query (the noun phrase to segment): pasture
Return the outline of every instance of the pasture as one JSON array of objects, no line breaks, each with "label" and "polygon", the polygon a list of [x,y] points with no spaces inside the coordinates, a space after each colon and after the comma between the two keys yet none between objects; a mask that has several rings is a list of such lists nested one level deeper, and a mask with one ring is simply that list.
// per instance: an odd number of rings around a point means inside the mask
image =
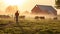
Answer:
[{"label": "pasture", "polygon": [[0,19],[0,34],[60,34],[60,20],[57,20],[45,19],[40,20],[36,19],[28,19],[30,18],[24,19],[19,19],[19,22],[17,23],[14,22],[16,21],[12,18],[13,19]]}]

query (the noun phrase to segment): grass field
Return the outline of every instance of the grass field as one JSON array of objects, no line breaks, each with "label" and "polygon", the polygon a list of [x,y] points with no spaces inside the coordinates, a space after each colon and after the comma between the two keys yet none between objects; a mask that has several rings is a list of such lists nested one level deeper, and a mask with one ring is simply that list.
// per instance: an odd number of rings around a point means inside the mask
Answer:
[{"label": "grass field", "polygon": [[0,22],[0,34],[60,34],[60,20],[42,20],[30,19],[20,19],[18,23],[16,23],[14,19],[1,19]]}]

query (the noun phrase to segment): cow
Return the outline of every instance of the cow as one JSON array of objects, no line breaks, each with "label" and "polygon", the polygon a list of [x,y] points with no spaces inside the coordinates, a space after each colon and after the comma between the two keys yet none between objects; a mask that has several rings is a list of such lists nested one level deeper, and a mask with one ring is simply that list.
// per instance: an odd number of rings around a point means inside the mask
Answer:
[{"label": "cow", "polygon": [[57,17],[52,18],[55,20],[57,20]]},{"label": "cow", "polygon": [[45,17],[38,17],[41,19],[45,19]]},{"label": "cow", "polygon": [[19,16],[19,18],[24,19],[25,19],[25,16]]},{"label": "cow", "polygon": [[39,19],[38,15],[37,17],[36,15],[35,19]]},{"label": "cow", "polygon": [[45,17],[42,17],[36,16],[35,19],[45,19]]}]

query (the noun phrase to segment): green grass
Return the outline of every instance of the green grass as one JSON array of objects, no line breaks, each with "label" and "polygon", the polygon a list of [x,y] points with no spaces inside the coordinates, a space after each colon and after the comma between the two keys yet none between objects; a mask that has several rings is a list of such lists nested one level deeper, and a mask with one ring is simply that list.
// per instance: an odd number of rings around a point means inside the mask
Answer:
[{"label": "green grass", "polygon": [[[22,34],[23,32],[24,34],[50,34],[49,32],[51,32],[51,34],[57,34],[58,32],[60,32],[60,20],[35,20],[35,19],[31,19],[29,20],[29,19],[24,19],[24,20],[23,19],[19,20],[19,24],[17,25],[17,23],[15,23],[15,20],[12,19],[11,20],[5,19],[4,20],[0,20],[0,24],[3,24],[3,25],[0,25],[0,34]],[[6,24],[5,26],[4,24]],[[20,25],[18,26],[18,25]],[[9,25],[8,24],[9,24]],[[4,25],[4,26],[3,26]],[[60,33],[59,34],[60,34]]]}]

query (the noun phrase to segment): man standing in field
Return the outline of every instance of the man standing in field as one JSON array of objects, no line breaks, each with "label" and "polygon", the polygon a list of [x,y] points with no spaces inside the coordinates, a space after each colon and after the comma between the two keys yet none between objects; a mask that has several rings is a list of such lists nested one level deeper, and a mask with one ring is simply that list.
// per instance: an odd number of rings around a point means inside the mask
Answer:
[{"label": "man standing in field", "polygon": [[16,22],[17,24],[19,15],[18,11],[15,13]]},{"label": "man standing in field", "polygon": [[18,23],[18,19],[19,15],[18,10],[15,14],[16,22],[17,25],[21,28],[22,34],[24,34],[24,31],[20,24]]}]

